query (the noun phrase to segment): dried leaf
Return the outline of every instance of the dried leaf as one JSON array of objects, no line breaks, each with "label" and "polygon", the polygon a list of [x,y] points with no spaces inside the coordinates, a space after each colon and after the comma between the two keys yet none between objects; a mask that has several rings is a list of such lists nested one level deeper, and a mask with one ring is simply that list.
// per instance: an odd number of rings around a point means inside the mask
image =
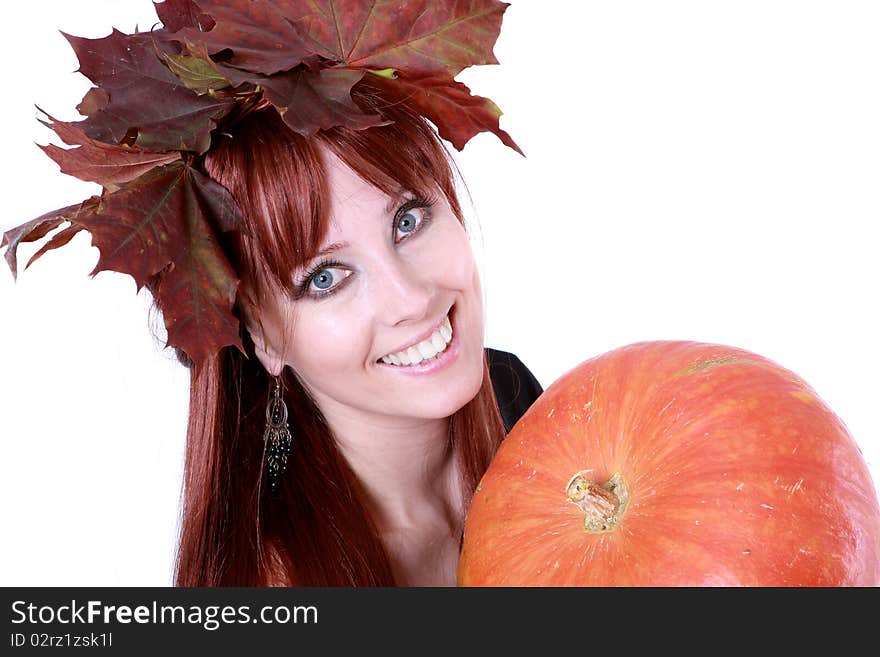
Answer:
[{"label": "dried leaf", "polygon": [[180,159],[181,154],[177,151],[160,153],[147,151],[125,145],[111,145],[91,139],[75,124],[56,120],[47,114],[50,122],[40,121],[51,129],[67,144],[79,147],[65,150],[53,144],[39,147],[56,162],[64,173],[89,182],[95,182],[107,187],[133,180],[155,166],[169,163]]},{"label": "dried leaf", "polygon": [[225,78],[214,63],[209,58],[190,55],[165,55],[168,66],[172,73],[190,89],[201,96],[212,90],[219,90],[230,86],[230,81]]},{"label": "dried leaf", "polygon": [[306,69],[302,69],[265,78],[259,82],[265,89],[265,96],[278,109],[287,125],[300,134],[310,136],[319,130],[337,126],[345,126],[355,129],[362,129],[387,123],[378,115],[364,113],[352,100],[351,89],[363,76],[365,72],[341,69],[323,69],[316,73]]},{"label": "dried leaf", "polygon": [[214,25],[210,17],[203,13],[193,0],[166,0],[162,2],[153,2],[156,12],[166,31],[175,32],[185,27],[192,27],[209,29]]},{"label": "dried leaf", "polygon": [[154,169],[110,194],[104,196],[95,211],[77,217],[77,222],[89,230],[101,254],[92,276],[103,270],[111,270],[132,275],[139,289],[163,271],[160,284],[154,293],[168,330],[168,343],[180,347],[193,361],[200,361],[225,345],[241,346],[238,331],[238,321],[232,313],[239,281],[217,240],[215,231],[229,230],[241,225],[235,202],[224,188],[181,161]]},{"label": "dried leaf", "polygon": [[[18,226],[4,232],[0,248],[6,247],[5,259],[15,279],[17,280],[17,247],[22,242],[33,242],[43,237],[66,221],[72,221],[84,211],[94,208],[98,202],[98,197],[92,197],[86,201],[49,212]],[[30,260],[27,266],[36,259],[35,255]]]},{"label": "dried leaf", "polygon": [[106,91],[97,87],[93,87],[85,95],[82,101],[78,104],[76,108],[79,113],[84,116],[91,116],[100,110],[105,108],[109,103],[109,96]]},{"label": "dried leaf", "polygon": [[85,228],[77,224],[72,224],[57,233],[45,244],[36,252],[32,256],[25,266],[25,270],[44,254],[49,251],[65,245],[77,234]]},{"label": "dried leaf", "polygon": [[100,39],[89,39],[65,35],[77,54],[80,64],[80,71],[107,93],[109,100],[106,106],[95,111],[79,124],[88,136],[99,141],[116,144],[123,142],[133,128],[138,132],[134,144],[146,150],[182,150],[204,153],[210,145],[210,133],[217,121],[229,111],[235,103],[234,99],[207,95],[201,96],[186,87],[159,59],[159,44],[148,34],[125,35],[115,29],[110,36]]},{"label": "dried leaf", "polygon": [[264,0],[225,0],[221,2],[203,0],[198,4],[214,21],[213,29],[203,31],[193,27],[186,27],[180,31],[180,35],[190,41],[204,43],[212,55],[230,48],[234,54],[229,63],[233,67],[268,75],[292,69],[315,55],[315,45],[304,40],[290,22],[284,11],[290,3],[281,3]]},{"label": "dried leaf", "polygon": [[498,64],[492,49],[500,31],[503,16],[508,4],[497,0],[466,0],[443,2],[435,0],[407,0],[400,2],[364,2],[357,0],[317,0],[307,4],[314,9],[310,14],[291,17],[299,31],[331,53],[333,58],[349,67],[375,69],[394,68],[416,74],[443,74],[453,77],[470,65]]},{"label": "dried leaf", "polygon": [[313,0],[309,2],[281,2],[269,0],[199,0],[199,6],[216,21],[212,30],[203,32],[190,27],[181,31],[191,40],[204,40],[212,54],[228,48],[233,51],[230,66],[267,75],[289,70],[315,56],[352,68],[378,69],[393,68],[420,74],[443,74],[453,77],[469,66],[498,63],[492,51],[508,4],[497,0],[461,0],[453,2],[438,2],[434,0],[403,0],[396,2],[365,2],[361,0]]},{"label": "dried leaf", "polygon": [[460,151],[474,135],[484,131],[492,132],[507,146],[522,154],[521,150],[508,133],[500,128],[499,122],[502,112],[491,100],[483,97],[471,95],[469,88],[462,83],[443,77],[429,77],[411,78],[400,75],[395,78],[381,77],[371,78],[371,83],[390,90],[434,123],[440,135],[449,141]]}]

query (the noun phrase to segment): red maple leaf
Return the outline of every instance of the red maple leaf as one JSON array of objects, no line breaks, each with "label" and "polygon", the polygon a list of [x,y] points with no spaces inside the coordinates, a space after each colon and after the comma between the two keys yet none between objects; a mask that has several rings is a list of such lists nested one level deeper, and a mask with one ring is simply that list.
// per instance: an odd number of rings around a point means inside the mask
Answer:
[{"label": "red maple leaf", "polygon": [[76,125],[72,123],[58,121],[48,115],[49,121],[40,121],[51,129],[67,144],[75,147],[68,150],[52,144],[39,147],[58,164],[62,172],[85,181],[98,183],[105,187],[130,181],[158,165],[166,164],[180,159],[181,155],[179,151],[163,152],[146,151],[126,144],[108,144],[91,139]]},{"label": "red maple leaf", "polygon": [[351,88],[364,76],[364,72],[341,68],[330,68],[315,72],[308,69],[300,69],[261,79],[260,83],[265,89],[265,96],[278,110],[287,125],[296,131],[307,136],[314,134],[317,130],[338,126],[345,126],[355,129],[362,129],[386,123],[381,116],[365,113],[352,101]]},{"label": "red maple leaf", "polygon": [[498,63],[491,49],[497,39],[507,4],[498,0],[459,0],[440,2],[433,0],[368,1],[360,0],[313,0],[307,3],[272,0],[198,0],[198,6],[214,20],[215,24],[209,32],[189,27],[182,30],[187,39],[202,39],[213,53],[228,48],[234,52],[229,65],[265,75],[288,70],[315,56],[352,68],[367,69],[402,69],[415,74],[443,74],[453,77],[468,66]]},{"label": "red maple leaf", "polygon": [[[82,211],[87,211],[98,203],[98,197],[92,197],[86,201],[52,211],[4,232],[0,248],[7,247],[4,257],[15,279],[18,273],[17,254],[18,245],[22,242],[32,242],[42,238],[66,221],[70,221]],[[25,269],[47,251],[67,243],[74,234],[83,228],[78,226],[71,232],[67,229],[66,237],[56,240],[57,234],[35,254],[31,257],[26,265]]]},{"label": "red maple leaf", "polygon": [[441,136],[449,141],[459,150],[463,149],[467,141],[480,132],[487,131],[494,133],[507,146],[522,154],[520,149],[507,132],[500,128],[499,122],[502,112],[492,101],[487,98],[472,95],[468,87],[462,83],[444,77],[434,76],[409,78],[401,75],[392,79],[381,76],[372,76],[371,82],[381,87],[388,89],[433,122]]},{"label": "red maple leaf", "polygon": [[156,12],[166,31],[175,32],[185,27],[192,27],[210,29],[213,25],[213,20],[202,12],[194,0],[166,0],[162,2],[153,2]]},{"label": "red maple leaf", "polygon": [[160,43],[148,34],[127,35],[114,29],[110,36],[100,39],[89,39],[65,35],[81,62],[79,71],[101,88],[107,99],[106,105],[90,104],[92,113],[78,124],[89,137],[102,142],[117,144],[129,139],[134,130],[134,145],[146,150],[184,150],[203,154],[210,145],[210,134],[219,119],[229,112],[236,100],[226,96],[200,95],[191,90],[165,66],[159,56]]},{"label": "red maple leaf", "polygon": [[232,312],[239,281],[217,241],[217,233],[239,228],[240,218],[236,204],[224,188],[183,162],[174,162],[154,169],[105,197],[94,211],[77,218],[78,222],[90,231],[101,256],[91,276],[105,269],[132,274],[139,289],[156,276],[160,282],[154,294],[168,330],[168,342],[181,348],[193,361],[199,361],[225,344],[241,347],[237,321]]}]

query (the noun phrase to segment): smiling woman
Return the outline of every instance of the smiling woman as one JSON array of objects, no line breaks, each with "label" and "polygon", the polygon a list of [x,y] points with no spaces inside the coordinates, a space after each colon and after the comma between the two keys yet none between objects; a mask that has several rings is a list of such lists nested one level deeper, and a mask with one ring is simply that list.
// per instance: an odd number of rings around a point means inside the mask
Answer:
[{"label": "smiling woman", "polygon": [[[880,212],[880,134],[879,39],[880,6],[871,0],[842,3],[769,0],[722,3],[682,0],[605,3],[512,0],[494,51],[502,66],[470,66],[455,77],[506,110],[501,122],[528,157],[500,148],[496,133],[480,132],[455,156],[458,198],[482,286],[485,346],[490,368],[505,423],[524,409],[511,395],[523,382],[498,378],[526,363],[545,386],[585,359],[639,340],[686,339],[734,345],[766,356],[802,375],[847,424],[880,482],[880,416],[874,411],[880,362],[880,314],[873,299],[880,272],[873,227]],[[0,379],[3,449],[0,465],[0,520],[11,538],[0,547],[0,582],[25,585],[162,585],[173,583],[191,377],[166,344],[165,316],[150,317],[155,338],[144,328],[154,298],[129,275],[107,270],[88,277],[102,253],[85,230],[24,270],[40,243],[18,243],[18,280],[0,271],[5,376]],[[4,230],[102,191],[101,184],[58,175],[58,167],[34,144],[62,144],[61,136],[38,122],[35,103],[63,122],[84,119],[73,107],[92,85],[61,31],[92,39],[163,26],[151,2],[45,0],[15,7],[16,22],[0,42],[0,56],[17,74],[0,107],[4,136]],[[267,308],[252,332],[287,362],[309,316],[359,302],[380,262],[365,261],[354,243],[306,263],[307,252],[348,240],[327,196],[326,224],[314,219],[314,233],[300,253],[278,246],[280,288],[266,290]],[[315,348],[361,360],[363,380],[386,378],[396,386],[394,403],[408,414],[424,412],[419,379],[381,361],[392,354],[402,361],[451,306],[451,339],[468,337],[455,324],[464,293],[435,290],[422,319],[396,331],[375,321],[369,343],[340,342],[341,323],[308,338]],[[405,258],[433,240],[438,206],[452,202],[434,184],[411,190],[398,169],[392,182],[374,185],[390,203],[364,219],[363,227],[384,225],[386,266],[397,260],[389,283],[413,294],[421,269],[408,278]],[[264,378],[241,407],[262,445],[271,377],[255,353],[249,360]],[[289,366],[283,388],[293,440],[285,482],[289,482],[299,446]],[[326,184],[339,159],[325,144],[314,153]],[[389,317],[412,317],[418,304],[388,307]],[[309,273],[311,295],[294,299]],[[266,165],[280,177],[289,171],[272,160]],[[341,161],[353,172],[367,171],[358,163]],[[290,319],[289,334],[271,330]],[[401,212],[409,200],[427,203]],[[238,2],[199,3],[232,8]],[[255,69],[252,62],[227,74]],[[389,533],[383,545],[398,546]]]},{"label": "smiling woman", "polygon": [[[229,191],[242,209],[243,229],[224,236],[224,249],[242,280],[241,304],[247,360],[236,349],[226,349],[207,367],[193,367],[184,514],[177,583],[185,586],[279,584],[326,585],[453,585],[466,503],[504,434],[484,347],[483,297],[476,264],[462,220],[449,161],[433,130],[412,110],[385,97],[379,89],[361,86],[353,96],[367,111],[382,112],[389,124],[361,131],[339,126],[306,138],[291,130],[273,108],[254,112],[227,130],[205,158],[205,171]],[[267,407],[266,391],[278,397],[291,429],[278,417],[278,442],[258,443],[263,416],[250,410]],[[263,448],[269,453],[269,482],[278,498],[266,494]],[[333,253],[333,260],[320,260],[320,253]],[[280,377],[278,387],[269,385],[269,377]]]},{"label": "smiling woman", "polygon": [[[162,24],[149,32],[115,32],[104,38],[68,37],[84,73],[94,84],[78,107],[82,121],[48,120],[45,124],[71,148],[47,147],[45,152],[67,173],[102,186],[101,193],[5,231],[4,244],[14,274],[19,247],[51,235],[32,260],[87,231],[101,254],[96,269],[127,273],[148,290],[179,360],[189,368],[189,406],[174,583],[181,586],[359,585],[453,585],[467,502],[510,425],[542,388],[513,354],[485,347],[483,289],[457,193],[454,166],[440,136],[460,149],[477,133],[488,130],[516,151],[518,147],[500,126],[497,107],[452,78],[465,67],[495,62],[492,50],[507,5],[496,0],[438,4],[428,12],[420,1],[383,8],[354,3],[342,23],[306,2],[233,2],[168,0],[155,6]],[[515,369],[492,367],[506,357]]]}]

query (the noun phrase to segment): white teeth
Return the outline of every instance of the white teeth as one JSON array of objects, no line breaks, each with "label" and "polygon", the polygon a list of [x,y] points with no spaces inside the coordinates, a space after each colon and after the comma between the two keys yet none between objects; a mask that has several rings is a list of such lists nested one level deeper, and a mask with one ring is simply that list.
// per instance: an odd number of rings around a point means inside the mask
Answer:
[{"label": "white teeth", "polygon": [[415,364],[422,360],[423,356],[416,347],[411,347],[407,350],[406,354],[409,359],[410,364]]},{"label": "white teeth", "polygon": [[424,341],[415,346],[416,348],[421,355],[422,359],[428,359],[433,357],[436,353],[432,343],[428,341]]},{"label": "white teeth", "polygon": [[447,343],[451,340],[452,334],[451,324],[448,315],[444,319],[440,326],[439,330],[443,338]]},{"label": "white teeth", "polygon": [[402,366],[413,365],[432,358],[445,350],[452,337],[451,323],[447,315],[441,323],[437,330],[429,338],[402,352],[398,352],[382,357],[381,362]]}]

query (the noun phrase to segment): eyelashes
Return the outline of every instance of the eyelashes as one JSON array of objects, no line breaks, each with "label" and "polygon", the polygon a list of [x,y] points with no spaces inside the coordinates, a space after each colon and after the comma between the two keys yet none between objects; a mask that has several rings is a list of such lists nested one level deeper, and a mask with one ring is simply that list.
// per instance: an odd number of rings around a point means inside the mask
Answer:
[{"label": "eyelashes", "polygon": [[[312,284],[324,270],[339,269],[343,269],[343,264],[334,260],[322,260],[310,270],[305,276],[303,282],[298,285],[295,299],[299,299],[305,296],[316,298],[321,298],[333,293],[338,288],[339,284],[325,290],[327,291],[311,292],[310,288]],[[352,273],[348,270],[348,274],[342,280]],[[333,282],[332,276],[329,282]]]},{"label": "eyelashes", "polygon": [[[343,286],[343,282],[354,273],[342,263],[334,259],[326,258],[320,261],[307,272],[296,286],[294,301],[304,298],[319,299],[325,298],[333,294]],[[437,201],[432,198],[418,197],[407,201],[401,205],[395,213],[392,222],[392,237],[397,244],[423,231],[431,222],[431,214],[430,210]],[[344,273],[339,279],[333,276],[319,276],[326,271],[339,271]],[[405,226],[408,230],[402,231],[403,236],[398,239],[402,221],[408,222]],[[328,286],[314,290],[312,285],[320,282]]]}]

